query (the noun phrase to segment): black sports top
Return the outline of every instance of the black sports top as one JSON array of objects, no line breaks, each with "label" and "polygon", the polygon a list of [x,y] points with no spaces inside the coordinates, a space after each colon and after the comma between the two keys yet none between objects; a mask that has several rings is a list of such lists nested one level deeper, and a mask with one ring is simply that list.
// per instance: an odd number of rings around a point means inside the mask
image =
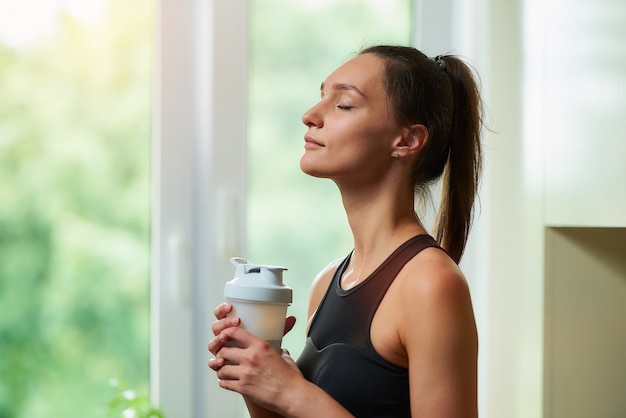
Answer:
[{"label": "black sports top", "polygon": [[370,337],[371,322],[377,309],[387,290],[403,266],[420,251],[429,247],[440,247],[430,235],[419,235],[409,240],[398,248],[365,280],[349,290],[342,290],[340,280],[350,259],[351,254],[346,257],[337,269],[312,321],[305,347],[297,362],[305,378],[320,387],[357,418],[411,417],[408,369],[395,365],[381,357],[373,347]]}]

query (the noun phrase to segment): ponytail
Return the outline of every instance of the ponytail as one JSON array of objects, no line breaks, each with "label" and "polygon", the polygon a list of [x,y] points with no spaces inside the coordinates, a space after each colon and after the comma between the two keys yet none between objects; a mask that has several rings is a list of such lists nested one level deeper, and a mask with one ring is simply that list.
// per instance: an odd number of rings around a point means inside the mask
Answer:
[{"label": "ponytail", "polygon": [[422,124],[428,129],[429,139],[416,160],[412,173],[412,180],[416,193],[423,192],[443,175],[442,196],[434,228],[434,236],[455,262],[460,262],[467,241],[473,216],[473,206],[478,190],[481,167],[481,154],[480,135],[482,120],[482,106],[477,84],[469,66],[455,56],[447,55],[431,59],[415,48],[400,46],[372,46],[360,52],[374,54],[385,61],[385,89],[391,102],[395,117],[400,124]]},{"label": "ponytail", "polygon": [[449,151],[443,174],[441,201],[435,225],[435,236],[437,240],[456,262],[459,262],[463,254],[468,237],[473,217],[473,205],[478,192],[482,161],[480,137],[482,118],[482,107],[477,84],[469,67],[461,59],[451,56],[441,58],[445,64],[443,68],[450,78],[452,86],[453,106]]}]

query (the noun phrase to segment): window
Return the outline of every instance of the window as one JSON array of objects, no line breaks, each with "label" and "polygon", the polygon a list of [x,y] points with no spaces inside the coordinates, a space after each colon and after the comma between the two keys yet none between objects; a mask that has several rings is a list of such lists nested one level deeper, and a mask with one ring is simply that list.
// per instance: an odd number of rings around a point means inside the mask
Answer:
[{"label": "window", "polygon": [[0,296],[0,417],[103,417],[116,393],[109,385],[109,378],[125,380],[129,387],[148,393],[149,371],[150,140],[152,28],[153,4],[148,0],[137,0],[131,7],[119,0],[39,2],[32,1],[0,1],[0,91]]},{"label": "window", "polygon": [[[300,120],[302,113],[319,99],[318,85],[328,73],[363,47],[375,43],[411,43],[414,3],[423,8],[433,7],[446,17],[449,3],[402,0],[253,0],[247,1],[135,0],[130,8],[123,0],[61,0],[54,2],[0,0],[0,186],[0,416],[36,418],[54,416],[103,416],[114,393],[107,383],[110,378],[124,379],[132,388],[150,392],[169,418],[237,416],[243,412],[239,397],[217,388],[213,374],[206,367],[212,308],[222,300],[223,285],[234,274],[227,258],[239,254],[256,262],[286,265],[286,282],[294,288],[295,300],[290,310],[300,321],[283,343],[296,355],[303,345],[308,289],[314,275],[332,259],[345,255],[352,245],[336,188],[331,182],[307,177],[297,168],[305,129]],[[428,26],[429,44],[450,41]],[[431,18],[439,32],[448,32],[450,21]],[[150,301],[149,275],[153,275]]]}]

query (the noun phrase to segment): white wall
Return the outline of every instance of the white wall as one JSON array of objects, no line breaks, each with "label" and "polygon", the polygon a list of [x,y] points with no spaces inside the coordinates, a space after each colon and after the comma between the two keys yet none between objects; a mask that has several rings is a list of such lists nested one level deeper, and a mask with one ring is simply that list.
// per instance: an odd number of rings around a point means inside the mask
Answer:
[{"label": "white wall", "polygon": [[543,9],[549,23],[545,28],[545,37],[543,45],[544,63],[544,101],[545,105],[544,136],[546,143],[545,175],[546,197],[546,223],[552,225],[581,226],[626,226],[626,116],[626,3],[622,0],[549,0]]},{"label": "white wall", "polygon": [[618,0],[507,0],[488,0],[479,4],[484,25],[476,25],[475,56],[483,81],[489,128],[485,138],[487,160],[481,200],[481,215],[473,233],[464,268],[471,280],[481,336],[480,397],[481,416],[490,418],[509,417],[532,418],[544,416],[544,404],[549,403],[544,386],[544,343],[545,229],[552,226],[623,227],[626,222],[626,148],[625,133],[626,85],[626,4]]}]

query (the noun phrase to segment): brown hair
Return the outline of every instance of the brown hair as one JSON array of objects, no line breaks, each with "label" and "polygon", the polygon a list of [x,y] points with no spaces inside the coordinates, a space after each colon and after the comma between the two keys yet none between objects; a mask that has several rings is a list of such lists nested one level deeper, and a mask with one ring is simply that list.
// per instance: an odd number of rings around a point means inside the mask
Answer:
[{"label": "brown hair", "polygon": [[435,238],[458,264],[463,254],[472,222],[474,201],[478,191],[481,168],[481,155],[480,134],[482,122],[482,106],[477,83],[470,67],[456,56],[448,55],[431,58],[414,48],[402,46],[373,46],[363,50],[360,54],[371,53],[385,61],[384,85],[397,121],[402,124],[422,124],[428,129],[429,139],[417,159],[411,176],[415,190],[423,195],[433,183],[443,175],[442,196],[434,231]]}]

